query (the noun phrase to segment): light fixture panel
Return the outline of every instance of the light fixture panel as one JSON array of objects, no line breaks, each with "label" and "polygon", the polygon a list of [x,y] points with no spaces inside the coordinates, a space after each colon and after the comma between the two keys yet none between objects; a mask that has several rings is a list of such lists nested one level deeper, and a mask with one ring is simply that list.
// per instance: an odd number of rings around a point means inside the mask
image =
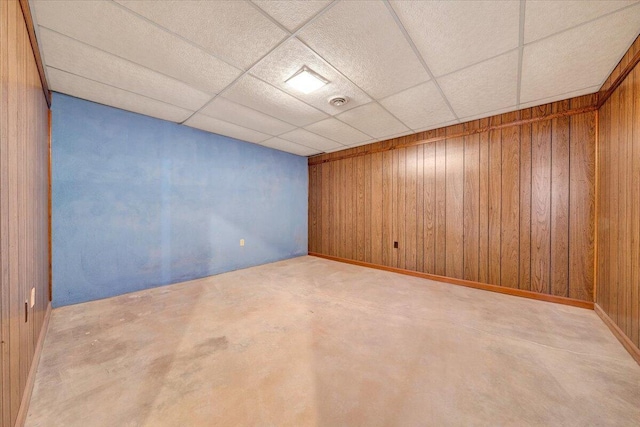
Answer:
[{"label": "light fixture panel", "polygon": [[291,77],[285,81],[288,85],[305,94],[310,93],[324,86],[329,82],[317,73],[305,66],[302,68]]}]

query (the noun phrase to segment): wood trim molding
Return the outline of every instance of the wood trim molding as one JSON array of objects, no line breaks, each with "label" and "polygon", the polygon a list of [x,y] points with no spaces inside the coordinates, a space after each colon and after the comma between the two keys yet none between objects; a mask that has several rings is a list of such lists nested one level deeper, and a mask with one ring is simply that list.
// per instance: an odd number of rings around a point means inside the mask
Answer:
[{"label": "wood trim molding", "polygon": [[15,425],[17,427],[21,427],[25,424],[31,398],[41,355],[43,350],[44,342],[47,332],[52,310],[51,303],[48,303],[43,323],[37,343],[28,376],[26,382],[25,388],[20,405]]},{"label": "wood trim molding", "polygon": [[460,279],[453,278],[386,266],[332,256],[311,252],[308,255],[330,260],[366,267],[397,273],[427,279],[457,285],[478,289],[520,297],[561,304],[588,309],[594,309],[594,302],[544,294],[518,289],[511,288]]},{"label": "wood trim molding", "polygon": [[49,268],[48,281],[49,301],[52,302],[52,113],[50,108],[48,111],[48,164],[48,207],[48,264]]},{"label": "wood trim molding", "polygon": [[608,315],[598,304],[595,304],[594,309],[597,315],[598,315],[624,347],[640,366],[640,349],[634,345],[634,344],[624,333]]},{"label": "wood trim molding", "polygon": [[19,0],[20,6],[22,11],[29,37],[40,78],[44,94],[48,107],[51,108],[51,93],[49,89],[44,70],[44,66],[38,45],[32,17],[28,0]]},{"label": "wood trim molding", "polygon": [[608,100],[613,93],[622,83],[640,61],[640,49],[632,58],[625,68],[607,90],[599,94],[597,106],[598,109]]},{"label": "wood trim molding", "polygon": [[597,111],[598,106],[594,104],[589,106],[533,117],[525,119],[521,119],[505,123],[491,125],[476,129],[426,139],[384,147],[382,146],[375,146],[363,151],[346,154],[332,158],[322,159],[328,154],[321,154],[309,158],[308,163],[309,166],[314,165],[377,153],[426,144],[439,141],[464,137],[496,130],[519,126],[566,117]]}]

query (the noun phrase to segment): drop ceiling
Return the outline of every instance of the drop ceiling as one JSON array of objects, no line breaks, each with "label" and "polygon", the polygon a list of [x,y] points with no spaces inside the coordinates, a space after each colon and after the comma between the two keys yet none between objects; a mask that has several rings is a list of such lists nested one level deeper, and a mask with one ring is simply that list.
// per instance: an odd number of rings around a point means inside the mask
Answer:
[{"label": "drop ceiling", "polygon": [[[640,1],[436,1],[262,0],[246,1],[30,0],[30,4],[49,85],[54,91],[304,156],[338,150],[571,97],[596,92],[640,32]],[[315,92],[303,95],[284,82],[305,65],[330,82]],[[350,98],[342,108],[330,105],[328,100],[336,95]]]}]

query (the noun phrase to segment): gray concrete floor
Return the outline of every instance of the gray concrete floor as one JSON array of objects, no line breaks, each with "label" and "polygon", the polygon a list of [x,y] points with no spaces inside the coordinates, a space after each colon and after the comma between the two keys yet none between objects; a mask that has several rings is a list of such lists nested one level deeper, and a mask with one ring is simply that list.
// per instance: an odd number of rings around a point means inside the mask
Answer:
[{"label": "gray concrete floor", "polygon": [[559,425],[563,426],[640,425],[640,369],[593,311],[487,292],[309,257],[302,257],[194,281],[53,310],[26,426],[308,426],[338,426]]}]

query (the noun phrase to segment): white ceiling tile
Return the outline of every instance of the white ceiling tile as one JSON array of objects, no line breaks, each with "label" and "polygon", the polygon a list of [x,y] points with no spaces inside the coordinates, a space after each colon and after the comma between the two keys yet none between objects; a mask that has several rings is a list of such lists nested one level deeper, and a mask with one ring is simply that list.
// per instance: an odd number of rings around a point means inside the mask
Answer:
[{"label": "white ceiling tile", "polygon": [[459,122],[464,123],[475,120],[489,117],[499,115],[505,113],[516,111],[518,109],[516,105],[489,111],[483,113],[460,118]]},{"label": "white ceiling tile", "polygon": [[[344,146],[340,148],[337,148],[326,150],[325,153],[331,153],[341,151],[358,146],[359,145],[355,145],[351,146]],[[364,143],[359,144],[361,145],[369,144],[371,142],[368,142]]]},{"label": "white ceiling tile", "polygon": [[458,117],[465,117],[517,105],[517,86],[518,54],[517,50],[508,53],[442,77],[438,81],[445,95]]},{"label": "white ceiling tile", "polygon": [[637,2],[637,0],[618,1],[614,0],[603,1],[579,0],[565,0],[561,1],[553,0],[538,0],[534,1],[526,1],[525,14],[524,42],[529,43],[542,38],[597,18],[626,6]]},{"label": "white ceiling tile", "polygon": [[212,96],[190,87],[184,83],[136,64],[84,44],[55,32],[42,28],[40,32],[39,46],[47,55],[47,66],[59,69],[132,92],[136,93],[190,110],[196,110],[203,106]]},{"label": "white ceiling tile", "polygon": [[521,97],[521,103],[543,98],[551,97],[557,94],[584,89],[603,83],[619,59],[637,36],[640,29],[640,4],[597,20],[525,46],[523,54]]},{"label": "white ceiling tile", "polygon": [[432,81],[414,87],[384,99],[380,101],[381,104],[412,129],[425,128],[437,124],[449,121],[456,119],[455,118],[436,86]]},{"label": "white ceiling tile", "polygon": [[268,115],[239,104],[233,102],[222,97],[218,97],[199,111],[199,113],[231,123],[261,132],[271,135],[278,135],[296,128],[295,126],[284,122]]},{"label": "white ceiling tile", "polygon": [[424,127],[424,128],[415,129],[414,132],[416,133],[430,130],[442,128],[452,125],[457,124],[458,124],[462,121],[456,119],[456,120],[447,121],[447,122],[438,123]]},{"label": "white ceiling tile", "polygon": [[382,2],[364,1],[347,1],[338,3],[299,32],[299,37],[326,60],[374,98],[381,98],[428,80],[429,76],[416,56],[390,13]]},{"label": "white ceiling tile", "polygon": [[[141,18],[137,17],[111,1],[35,1],[35,7],[38,24],[108,52],[175,78],[210,94],[216,94],[241,74],[240,70],[210,55],[175,36],[168,33]],[[49,60],[45,55],[45,62]]]},{"label": "white ceiling tile", "polygon": [[243,69],[247,69],[289,35],[247,2],[234,0],[198,1],[167,0],[161,1],[127,0],[115,0],[126,7],[179,35],[193,42],[230,63]]},{"label": "white ceiling tile", "polygon": [[251,0],[267,13],[290,31],[295,31],[329,4],[333,0],[312,0],[302,1],[280,0]]},{"label": "white ceiling tile", "polygon": [[288,141],[275,137],[261,143],[261,145],[301,156],[308,156],[320,153],[320,151],[315,149],[310,148]]},{"label": "white ceiling tile", "polygon": [[[284,43],[251,69],[250,73],[266,81],[288,93],[299,98],[325,112],[332,115],[371,101],[370,97],[365,94],[362,90],[348,80],[301,42],[297,39],[293,38]],[[329,81],[328,84],[309,94],[305,94],[284,83],[305,65]],[[346,96],[351,100],[342,108],[334,107],[327,101],[334,96]]]},{"label": "white ceiling tile", "polygon": [[250,75],[245,75],[240,79],[224,93],[224,97],[238,103],[262,112],[297,126],[304,126],[327,117],[328,115],[308,105],[286,93]]},{"label": "white ceiling tile", "polygon": [[432,72],[437,77],[479,62],[518,47],[519,39],[519,14],[520,0],[491,1],[408,1],[392,1],[392,6]]},{"label": "white ceiling tile", "polygon": [[557,101],[564,100],[584,95],[591,94],[596,92],[600,89],[601,85],[599,83],[598,85],[574,91],[558,94],[554,96],[535,100],[526,102],[519,105],[519,109],[522,109],[541,105]]},{"label": "white ceiling tile", "polygon": [[345,146],[336,142],[310,132],[300,128],[299,128],[281,135],[278,137],[280,138],[322,151],[332,150],[338,148],[345,148]]},{"label": "white ceiling tile", "polygon": [[47,68],[50,86],[52,90],[70,95],[79,98],[114,107],[173,122],[182,122],[193,112],[133,93],[97,82],[59,70],[52,68]]},{"label": "white ceiling tile", "polygon": [[410,130],[383,108],[376,102],[358,107],[345,112],[337,116],[338,119],[375,138],[383,138],[393,134],[401,133]]},{"label": "white ceiling tile", "polygon": [[363,133],[344,123],[334,118],[330,118],[305,127],[307,130],[335,141],[347,145],[372,140],[372,137]]},{"label": "white ceiling tile", "polygon": [[249,142],[258,143],[270,138],[270,135],[265,134],[249,129],[230,123],[214,118],[209,117],[199,113],[197,113],[187,120],[184,124],[187,126],[230,137],[240,140]]},{"label": "white ceiling tile", "polygon": [[362,146],[371,144],[375,142],[376,141],[369,141],[365,142],[362,142],[354,144],[349,145],[348,148],[352,148]]}]

